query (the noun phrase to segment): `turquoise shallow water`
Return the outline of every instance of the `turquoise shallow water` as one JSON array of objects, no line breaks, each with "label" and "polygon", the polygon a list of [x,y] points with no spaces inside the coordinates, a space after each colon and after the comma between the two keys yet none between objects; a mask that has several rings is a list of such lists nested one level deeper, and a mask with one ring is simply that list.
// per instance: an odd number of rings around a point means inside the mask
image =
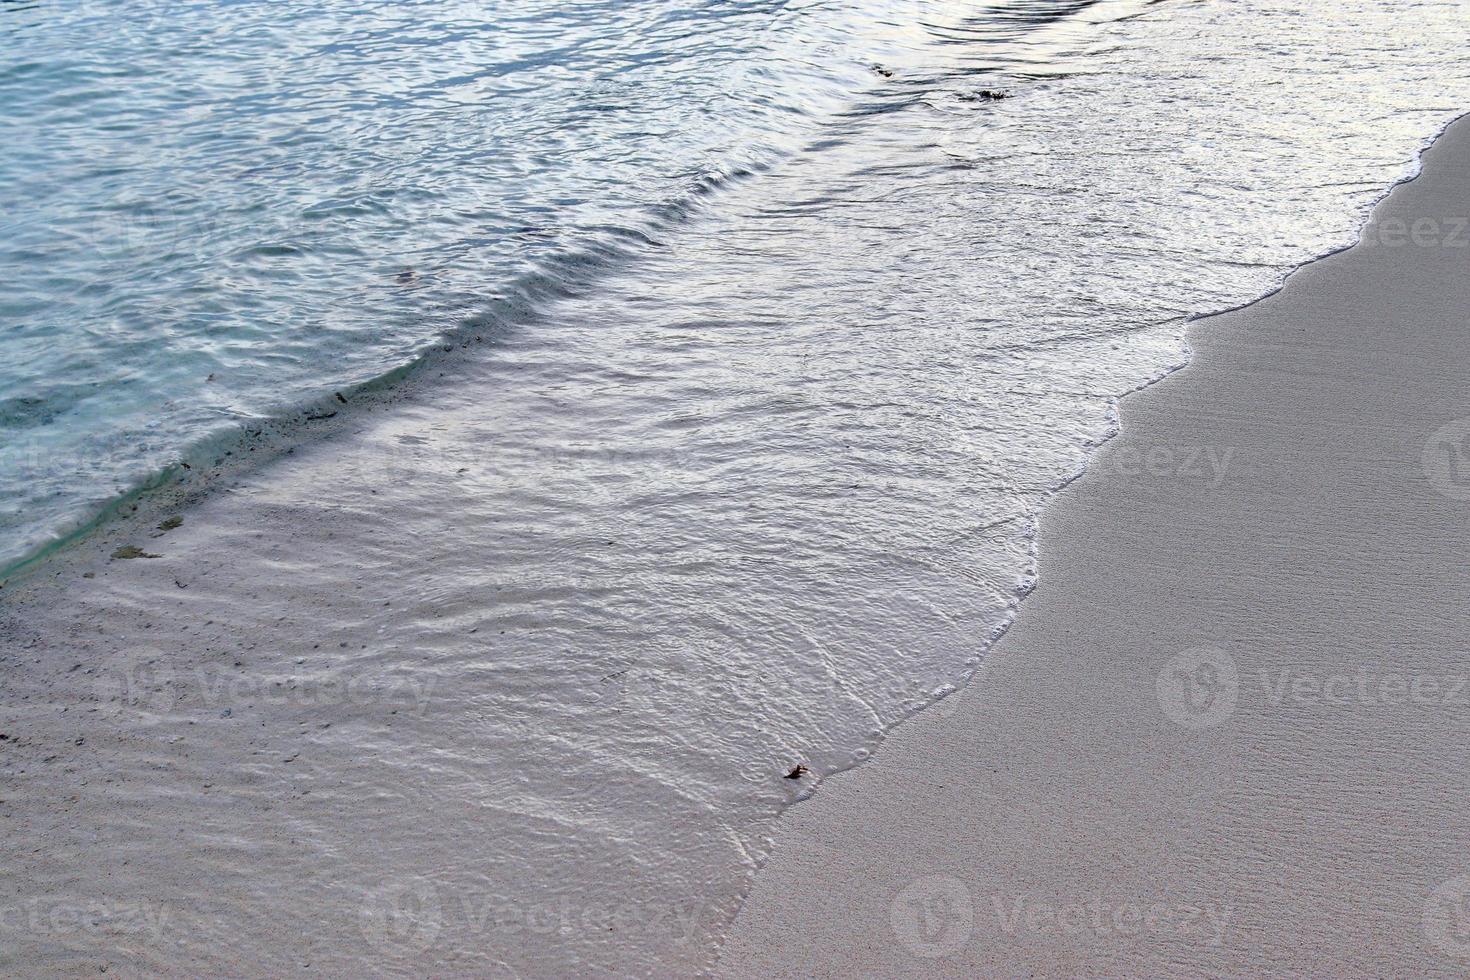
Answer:
[{"label": "turquoise shallow water", "polygon": [[437,337],[487,315],[530,317],[549,276],[560,290],[595,277],[727,182],[783,158],[931,37],[913,4],[891,0],[780,2],[380,2],[337,0],[326,3],[59,3],[5,7],[0,72],[0,331],[0,569],[75,526],[113,497],[245,421],[290,414],[337,387],[362,382],[409,361]]}]

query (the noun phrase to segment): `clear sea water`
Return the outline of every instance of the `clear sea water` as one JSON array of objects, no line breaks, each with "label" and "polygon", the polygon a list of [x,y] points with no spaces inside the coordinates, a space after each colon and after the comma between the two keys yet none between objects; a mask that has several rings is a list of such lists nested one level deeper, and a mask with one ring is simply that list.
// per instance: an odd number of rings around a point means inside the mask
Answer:
[{"label": "clear sea water", "polygon": [[936,31],[978,44],[1007,38],[1078,5],[1035,3],[986,10],[890,0],[638,0],[632,3],[499,0],[488,2],[141,3],[43,2],[3,6],[0,76],[0,276],[0,561],[0,570],[93,516],[102,505],[208,442],[259,419],[290,415],[324,393],[379,377],[491,309],[523,317],[554,286],[590,281],[690,216],[720,188],[797,153],[830,124],[874,101],[907,100]]},{"label": "clear sea water", "polygon": [[[1031,531],[1051,490],[1083,468],[1122,394],[1181,364],[1186,321],[1261,296],[1297,265],[1352,240],[1371,206],[1470,98],[1470,7],[1409,0],[1194,0],[972,3],[943,1],[342,3],[0,5],[0,270],[0,560],[29,554],[182,459],[198,474],[266,419],[299,443],[147,545],[164,556],[99,575],[81,601],[36,602],[26,627],[68,667],[78,649],[147,655],[174,683],[107,763],[129,794],[91,811],[132,815],[49,832],[109,863],[100,887],[149,896],[176,914],[168,939],[130,949],[138,969],[352,972],[559,976],[700,971],[765,852],[768,826],[818,776],[864,760],[890,727],[965,679],[1013,612],[1036,570]],[[189,681],[198,656],[308,686],[347,675],[409,677],[434,693],[423,714],[240,698],[227,717]],[[35,889],[68,887],[76,871],[50,848],[20,869]],[[366,412],[356,390],[428,353],[400,391]],[[407,929],[384,930],[383,900],[407,903]],[[105,647],[81,607],[109,610]],[[197,798],[202,774],[229,808]],[[196,853],[210,853],[208,881],[190,871]],[[329,438],[306,416],[336,414]]]}]

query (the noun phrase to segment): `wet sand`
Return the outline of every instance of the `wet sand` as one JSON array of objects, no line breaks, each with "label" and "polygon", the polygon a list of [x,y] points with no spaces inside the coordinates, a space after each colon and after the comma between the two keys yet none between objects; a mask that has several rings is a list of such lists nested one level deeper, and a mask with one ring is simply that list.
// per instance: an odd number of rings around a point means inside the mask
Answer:
[{"label": "wet sand", "polygon": [[1282,291],[1249,307],[1192,324],[1190,366],[1122,401],[1121,432],[1046,510],[1040,532],[1040,583],[966,689],[902,726],[868,764],[829,780],[779,822],[775,848],[723,949],[725,976],[1336,975],[1463,975],[1470,966],[1470,572],[1470,232],[1470,124],[1461,119],[1425,154],[1423,174],[1382,201],[1359,245],[1298,270]]}]

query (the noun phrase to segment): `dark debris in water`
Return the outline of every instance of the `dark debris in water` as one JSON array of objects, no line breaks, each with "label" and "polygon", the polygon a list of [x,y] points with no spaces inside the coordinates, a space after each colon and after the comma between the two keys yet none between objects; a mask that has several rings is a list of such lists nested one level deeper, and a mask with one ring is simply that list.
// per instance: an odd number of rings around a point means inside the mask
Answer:
[{"label": "dark debris in water", "polygon": [[135,546],[128,545],[117,548],[112,554],[112,559],[128,560],[141,558],[154,559],[162,557],[161,555],[146,552]]},{"label": "dark debris in water", "polygon": [[786,774],[784,778],[792,780],[798,780],[809,771],[805,765],[801,764],[797,764]]}]

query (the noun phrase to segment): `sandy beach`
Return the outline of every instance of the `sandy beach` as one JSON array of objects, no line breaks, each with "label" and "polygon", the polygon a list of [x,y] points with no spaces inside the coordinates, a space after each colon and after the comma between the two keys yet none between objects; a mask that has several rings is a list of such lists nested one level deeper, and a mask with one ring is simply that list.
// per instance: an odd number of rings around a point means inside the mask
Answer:
[{"label": "sandy beach", "polygon": [[1420,154],[1470,102],[1470,6],[1394,0],[999,0],[816,0],[809,2],[326,0],[172,8],[142,5],[8,3],[0,174],[0,647],[0,977],[481,977],[1464,973],[1470,962],[1466,773],[1470,396],[1465,389],[1470,125],[1450,129],[1413,182]]},{"label": "sandy beach", "polygon": [[1193,323],[1191,364],[1121,402],[1121,432],[1050,506],[1040,526],[1040,584],[967,689],[901,727],[870,763],[832,779],[780,821],[775,850],[738,919],[720,960],[723,976],[1462,975],[1470,964],[1470,813],[1463,796],[1470,759],[1470,653],[1467,638],[1470,471],[1465,468],[1470,420],[1466,203],[1470,198],[1470,124],[1457,122],[1426,155],[1423,173],[1381,202],[1360,244],[1296,271],[1281,292],[1246,308]]}]

